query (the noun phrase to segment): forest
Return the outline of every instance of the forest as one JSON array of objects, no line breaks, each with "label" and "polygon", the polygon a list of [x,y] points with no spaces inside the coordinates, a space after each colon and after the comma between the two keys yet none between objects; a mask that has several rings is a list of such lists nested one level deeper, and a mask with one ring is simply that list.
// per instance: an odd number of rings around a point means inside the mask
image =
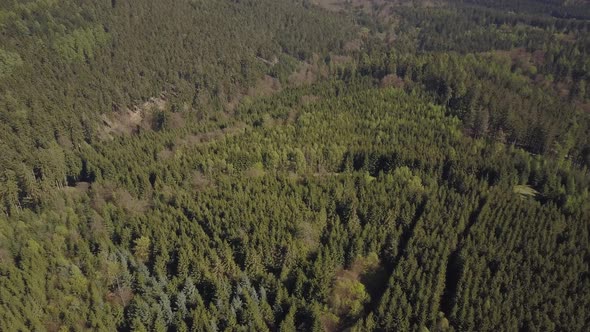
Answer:
[{"label": "forest", "polygon": [[118,0],[3,0],[0,4],[0,331],[590,331],[590,4],[580,0]]}]

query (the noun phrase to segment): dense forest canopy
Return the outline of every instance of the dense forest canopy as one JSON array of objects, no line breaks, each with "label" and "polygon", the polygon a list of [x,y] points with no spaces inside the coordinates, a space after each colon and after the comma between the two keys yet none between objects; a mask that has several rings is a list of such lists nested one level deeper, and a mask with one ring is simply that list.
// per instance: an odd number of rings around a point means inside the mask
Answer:
[{"label": "dense forest canopy", "polygon": [[4,0],[0,5],[0,331],[515,331],[590,331],[590,4],[574,0],[407,0],[98,0]]}]

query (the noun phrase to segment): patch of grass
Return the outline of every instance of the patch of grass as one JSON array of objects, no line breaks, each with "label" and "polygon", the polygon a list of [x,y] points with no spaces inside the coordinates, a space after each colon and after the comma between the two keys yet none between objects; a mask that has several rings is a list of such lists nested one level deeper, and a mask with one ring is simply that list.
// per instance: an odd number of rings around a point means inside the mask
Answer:
[{"label": "patch of grass", "polygon": [[513,187],[513,192],[518,194],[524,197],[533,197],[533,198],[539,195],[539,192],[527,185],[517,185]]}]

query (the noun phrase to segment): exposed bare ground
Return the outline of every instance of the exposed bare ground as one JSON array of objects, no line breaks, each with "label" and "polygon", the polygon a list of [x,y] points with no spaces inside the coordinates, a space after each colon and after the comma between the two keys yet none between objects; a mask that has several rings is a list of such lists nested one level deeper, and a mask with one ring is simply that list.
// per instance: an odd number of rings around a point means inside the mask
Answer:
[{"label": "exposed bare ground", "polygon": [[1,248],[0,249],[0,263],[6,263],[10,264],[14,262],[13,261],[12,255],[7,249]]},{"label": "exposed bare ground", "polygon": [[348,52],[357,51],[361,49],[362,44],[362,40],[357,38],[346,42],[344,45],[344,50]]},{"label": "exposed bare ground", "polygon": [[102,115],[103,129],[100,133],[101,139],[111,139],[115,136],[124,135],[129,135],[137,131],[141,124],[143,120],[142,114],[138,111],[133,111],[126,109],[110,116]]},{"label": "exposed bare ground", "polygon": [[509,58],[513,63],[521,66],[528,65],[533,65],[538,66],[544,64],[545,60],[545,53],[540,50],[533,52],[532,53],[523,48],[517,48],[510,50],[506,51],[502,50],[498,50],[491,52],[487,52],[483,54],[492,54],[497,56]]},{"label": "exposed bare ground", "polygon": [[181,113],[170,113],[169,122],[168,126],[170,127],[168,128],[176,129],[184,127],[185,123],[185,119]]},{"label": "exposed bare ground", "polygon": [[246,177],[253,178],[259,178],[264,176],[265,174],[265,172],[263,168],[257,167],[250,167],[249,169],[244,172],[244,174]]},{"label": "exposed bare ground", "polygon": [[406,0],[312,0],[312,3],[325,9],[332,11],[340,11],[349,8],[361,9],[368,13],[378,13],[391,7],[400,6],[427,7],[436,7],[444,5],[446,1],[438,0],[416,0],[412,1]]},{"label": "exposed bare ground", "polygon": [[106,203],[111,203],[118,207],[122,208],[131,213],[142,213],[148,210],[149,204],[146,200],[141,200],[132,196],[128,191],[113,184],[105,183],[107,184],[92,184],[92,205],[95,210],[101,210]]},{"label": "exposed bare ground", "polygon": [[[140,105],[130,108],[120,109],[110,115],[102,114],[102,129],[99,135],[101,139],[111,139],[115,136],[128,135],[134,134],[140,130],[151,130],[153,123],[153,111],[165,111],[168,103],[164,95],[156,98],[154,97]],[[171,125],[181,126],[183,122],[178,113],[171,116]]]},{"label": "exposed bare ground", "polygon": [[[230,99],[224,106],[225,110],[228,114],[232,114],[237,107],[239,106],[241,101],[246,97],[260,97],[269,96],[279,92],[283,89],[279,80],[269,75],[266,75],[260,79],[256,82],[255,86],[248,88],[246,92],[238,94],[230,98]],[[272,62],[274,66],[276,60],[278,64],[278,59],[275,57]]]},{"label": "exposed bare ground", "polygon": [[263,58],[259,56],[258,56],[255,58],[262,62],[268,65],[273,66],[274,66],[279,63],[279,58],[278,60],[277,56],[273,56],[271,60],[268,60]]},{"label": "exposed bare ground", "polygon": [[571,33],[556,33],[555,36],[559,39],[565,41],[569,43],[573,43],[576,41],[576,37],[575,34]]},{"label": "exposed bare ground", "polygon": [[303,105],[307,105],[317,101],[321,98],[320,97],[315,95],[305,95],[300,98],[300,103]]},{"label": "exposed bare ground", "polygon": [[212,186],[213,185],[210,179],[208,178],[202,173],[198,171],[195,171],[193,175],[192,181],[191,184],[194,190],[199,191],[203,190]]},{"label": "exposed bare ground", "polygon": [[285,122],[285,124],[291,124],[296,122],[299,112],[299,110],[293,109],[291,109]]},{"label": "exposed bare ground", "polygon": [[299,86],[313,83],[317,78],[313,70],[311,64],[305,63],[300,66],[298,70],[290,75],[288,79],[289,83],[296,86]]},{"label": "exposed bare ground", "polygon": [[269,96],[282,90],[281,85],[279,81],[275,78],[268,75],[266,75],[261,79],[259,80],[255,86],[248,89],[247,95],[253,97],[258,97]]},{"label": "exposed bare ground", "polygon": [[405,83],[402,78],[401,78],[394,74],[389,74],[382,78],[380,83],[382,87],[388,87],[392,86],[395,87],[400,88],[404,87]]},{"label": "exposed bare ground", "polygon": [[341,64],[345,64],[353,62],[353,60],[351,56],[337,55],[332,55],[330,56],[331,62],[332,62],[337,65]]},{"label": "exposed bare ground", "polygon": [[344,9],[344,6],[346,1],[344,0],[312,0],[312,3],[325,9],[332,11],[338,11]]},{"label": "exposed bare ground", "polygon": [[562,97],[566,97],[570,95],[570,90],[567,84],[566,84],[562,82],[558,82],[554,84],[554,88],[559,95],[560,96]]},{"label": "exposed bare ground", "polygon": [[62,188],[63,191],[71,197],[79,197],[83,194],[87,193],[88,192],[90,187],[90,183],[81,181],[82,182],[77,182],[75,186],[66,186]]},{"label": "exposed bare ground", "polygon": [[[324,78],[328,76],[329,72],[327,67],[316,53],[315,53],[310,62],[303,62],[297,70],[289,76],[288,81],[289,85],[296,86],[308,85],[313,83],[320,78]],[[340,57],[339,59],[344,59],[344,57]]]},{"label": "exposed bare ground", "polygon": [[118,288],[113,291],[106,294],[106,300],[107,302],[115,304],[119,306],[123,306],[127,304],[132,300],[133,296],[133,291],[127,286],[123,286],[125,287]]},{"label": "exposed bare ground", "polygon": [[157,153],[157,159],[162,161],[167,160],[174,156],[174,151],[170,149],[166,148]]},{"label": "exposed bare ground", "polygon": [[363,258],[357,258],[349,269],[343,269],[339,270],[336,274],[336,278],[352,279],[356,280],[360,280],[361,275],[375,269],[379,266],[379,262],[377,257]]}]

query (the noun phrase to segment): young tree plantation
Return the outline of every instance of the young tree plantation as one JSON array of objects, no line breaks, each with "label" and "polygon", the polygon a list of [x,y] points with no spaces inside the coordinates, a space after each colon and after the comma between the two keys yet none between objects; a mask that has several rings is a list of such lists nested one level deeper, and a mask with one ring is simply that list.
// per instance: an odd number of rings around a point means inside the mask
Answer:
[{"label": "young tree plantation", "polygon": [[585,1],[541,0],[97,0],[2,0],[0,6],[0,331],[590,331],[590,5]]}]

